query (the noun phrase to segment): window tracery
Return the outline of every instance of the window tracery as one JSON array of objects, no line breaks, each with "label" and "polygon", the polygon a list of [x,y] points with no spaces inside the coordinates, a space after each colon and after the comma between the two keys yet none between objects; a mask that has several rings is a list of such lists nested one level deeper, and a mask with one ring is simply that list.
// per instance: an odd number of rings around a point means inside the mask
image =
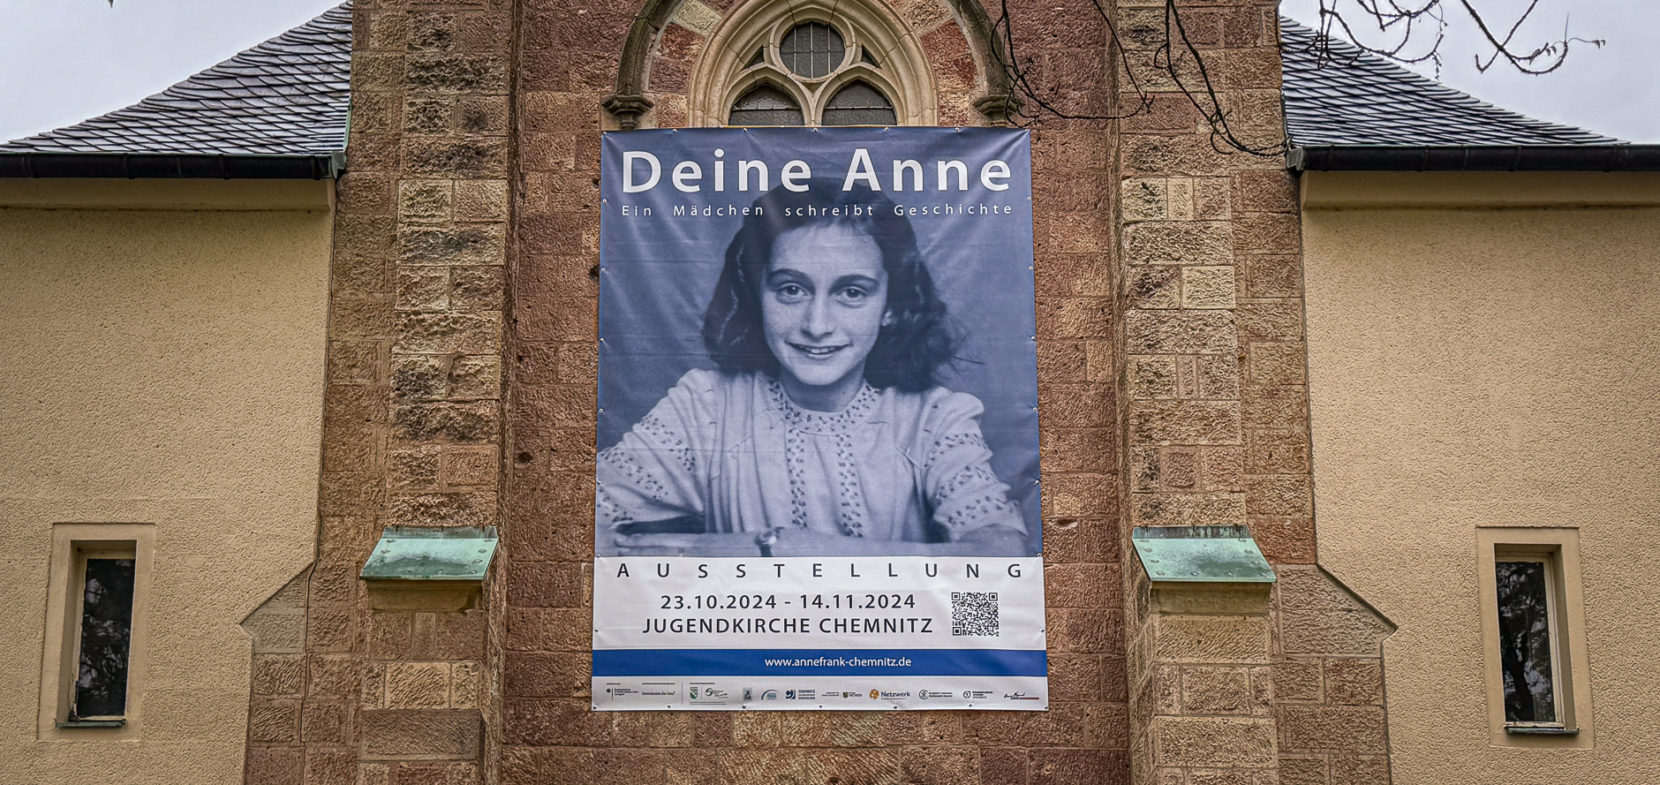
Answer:
[{"label": "window tracery", "polygon": [[916,41],[896,18],[875,4],[844,1],[832,4],[815,0],[793,4],[755,0],[736,10],[712,34],[694,71],[691,91],[693,124],[745,126],[805,125],[810,126],[932,124],[934,120],[933,88],[925,60]]}]

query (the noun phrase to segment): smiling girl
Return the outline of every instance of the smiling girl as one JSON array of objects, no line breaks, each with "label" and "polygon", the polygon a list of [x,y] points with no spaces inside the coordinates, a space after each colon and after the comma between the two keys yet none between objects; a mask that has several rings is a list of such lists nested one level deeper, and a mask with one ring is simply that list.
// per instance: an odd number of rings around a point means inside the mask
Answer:
[{"label": "smiling girl", "polygon": [[990,467],[991,453],[980,432],[981,401],[938,385],[939,372],[954,359],[957,341],[908,221],[880,193],[842,191],[837,183],[814,180],[801,193],[779,187],[760,197],[732,241],[702,328],[703,343],[718,370],[691,370],[616,444],[598,455],[597,525],[616,533],[612,542],[622,555],[1019,555],[1025,552],[1026,530],[1021,513]]}]

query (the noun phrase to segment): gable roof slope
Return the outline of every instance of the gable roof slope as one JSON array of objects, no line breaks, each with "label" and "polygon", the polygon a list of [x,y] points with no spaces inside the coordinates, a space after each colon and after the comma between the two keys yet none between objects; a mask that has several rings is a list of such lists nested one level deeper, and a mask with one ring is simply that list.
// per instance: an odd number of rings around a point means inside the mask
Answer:
[{"label": "gable roof slope", "polygon": [[335,174],[346,143],[352,30],[351,4],[350,0],[303,24],[132,105],[82,122],[0,145],[0,176],[237,177],[317,177]]},{"label": "gable roof slope", "polygon": [[1416,73],[1396,63],[1337,38],[1322,39],[1320,32],[1281,16],[1282,92],[1290,164],[1297,169],[1631,169],[1660,167],[1660,149],[1650,145],[1636,145],[1576,127],[1538,120],[1491,104]]}]

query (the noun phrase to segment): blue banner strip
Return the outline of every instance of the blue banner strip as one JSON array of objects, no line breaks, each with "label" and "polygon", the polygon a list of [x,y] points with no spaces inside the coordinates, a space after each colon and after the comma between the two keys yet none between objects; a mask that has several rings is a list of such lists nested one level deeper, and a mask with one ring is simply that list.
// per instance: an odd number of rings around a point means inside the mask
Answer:
[{"label": "blue banner strip", "polygon": [[667,649],[614,649],[593,651],[593,677],[670,676],[1047,676],[1047,658],[1044,650],[958,649],[847,650]]}]

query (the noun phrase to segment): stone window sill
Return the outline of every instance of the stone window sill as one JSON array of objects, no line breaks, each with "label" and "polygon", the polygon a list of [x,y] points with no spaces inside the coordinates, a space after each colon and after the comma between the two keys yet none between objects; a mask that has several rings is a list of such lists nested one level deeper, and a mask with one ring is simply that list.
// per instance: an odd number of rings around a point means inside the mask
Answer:
[{"label": "stone window sill", "polygon": [[1505,730],[1507,734],[1518,735],[1576,736],[1580,733],[1577,728],[1569,728],[1558,726],[1524,725],[1520,724],[1507,724]]},{"label": "stone window sill", "polygon": [[125,718],[115,718],[113,719],[74,719],[56,722],[56,727],[60,729],[107,728],[119,728],[125,725]]}]

